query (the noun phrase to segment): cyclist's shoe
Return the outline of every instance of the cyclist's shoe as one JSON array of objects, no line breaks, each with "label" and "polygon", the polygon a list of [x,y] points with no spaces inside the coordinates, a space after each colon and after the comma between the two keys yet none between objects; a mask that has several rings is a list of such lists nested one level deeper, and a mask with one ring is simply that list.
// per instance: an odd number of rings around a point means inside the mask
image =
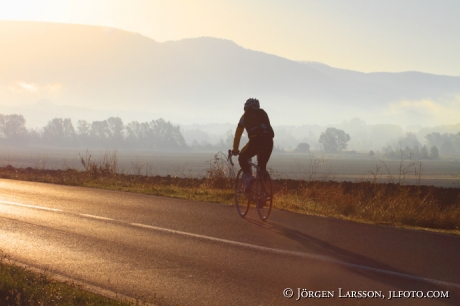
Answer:
[{"label": "cyclist's shoe", "polygon": [[254,181],[254,175],[251,173],[245,173],[243,176],[243,184],[245,189],[244,190],[245,194],[248,195],[250,194],[252,185]]}]

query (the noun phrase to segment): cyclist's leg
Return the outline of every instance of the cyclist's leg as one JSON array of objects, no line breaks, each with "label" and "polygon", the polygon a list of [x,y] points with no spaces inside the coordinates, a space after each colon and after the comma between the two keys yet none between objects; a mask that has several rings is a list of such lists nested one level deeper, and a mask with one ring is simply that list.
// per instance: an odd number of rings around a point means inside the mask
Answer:
[{"label": "cyclist's leg", "polygon": [[266,172],[266,166],[270,158],[273,148],[273,139],[269,138],[262,138],[260,142],[260,150],[258,154],[258,165],[262,173]]},{"label": "cyclist's leg", "polygon": [[257,143],[252,140],[250,140],[243,148],[240,153],[238,159],[240,166],[243,171],[243,183],[245,187],[245,193],[248,194],[250,193],[252,183],[253,183],[254,176],[252,172],[251,166],[248,164],[248,160],[252,157],[256,155],[258,147]]},{"label": "cyclist's leg", "polygon": [[[269,188],[268,189],[266,185],[267,183],[265,174],[266,172],[266,167],[271,155],[273,148],[273,140],[270,138],[262,138],[260,141],[260,146],[261,150],[258,154],[258,165],[261,171],[262,175],[261,179],[262,185],[261,183],[262,191],[267,194]],[[266,195],[268,196],[272,196],[268,194]]]},{"label": "cyclist's leg", "polygon": [[257,154],[257,150],[258,148],[255,142],[251,140],[241,149],[238,159],[239,163],[239,164],[244,173],[251,173],[251,168],[248,164],[248,160]]}]

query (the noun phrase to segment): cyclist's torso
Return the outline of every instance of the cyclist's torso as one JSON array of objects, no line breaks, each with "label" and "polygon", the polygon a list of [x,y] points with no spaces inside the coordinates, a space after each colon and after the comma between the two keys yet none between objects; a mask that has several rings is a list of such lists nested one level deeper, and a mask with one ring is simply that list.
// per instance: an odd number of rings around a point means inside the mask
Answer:
[{"label": "cyclist's torso", "polygon": [[272,138],[274,137],[274,133],[269,120],[267,113],[262,109],[258,109],[254,110],[249,110],[244,113],[240,119],[238,126],[246,129],[249,139],[258,136],[263,136],[267,137]]}]

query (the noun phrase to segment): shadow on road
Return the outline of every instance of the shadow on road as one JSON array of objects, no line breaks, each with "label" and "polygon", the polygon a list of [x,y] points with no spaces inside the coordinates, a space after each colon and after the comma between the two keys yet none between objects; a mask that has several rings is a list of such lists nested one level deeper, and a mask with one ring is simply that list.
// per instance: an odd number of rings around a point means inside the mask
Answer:
[{"label": "shadow on road", "polygon": [[[324,240],[316,238],[312,236],[290,227],[276,222],[263,222],[257,219],[245,218],[246,221],[259,227],[264,228],[275,234],[296,242],[302,246],[305,251],[300,252],[316,255],[325,259],[326,262],[331,262],[367,278],[387,285],[395,291],[422,291],[425,293],[429,291],[449,291],[449,298],[440,299],[436,299],[436,302],[447,305],[460,305],[460,291],[458,287],[454,287],[442,284],[437,284],[433,278],[422,275],[417,275],[413,274],[359,253],[341,248]],[[357,243],[359,243],[359,237],[356,237]],[[382,271],[372,271],[372,269],[377,269]],[[411,303],[416,303],[417,300],[412,300]],[[455,270],[459,267],[451,267]],[[414,254],[415,258],[420,255]],[[396,262],[397,265],[398,258],[395,258]],[[383,272],[388,270],[390,273]],[[397,299],[401,301],[406,299]],[[414,278],[409,277],[414,275]],[[421,279],[426,278],[426,280]]]}]

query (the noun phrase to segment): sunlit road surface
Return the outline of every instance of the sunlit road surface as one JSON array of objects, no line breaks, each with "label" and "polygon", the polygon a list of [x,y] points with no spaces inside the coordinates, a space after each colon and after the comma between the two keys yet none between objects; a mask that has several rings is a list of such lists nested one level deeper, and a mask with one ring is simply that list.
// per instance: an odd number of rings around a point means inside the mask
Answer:
[{"label": "sunlit road surface", "polygon": [[[456,236],[373,225],[274,211],[266,223],[260,221],[252,207],[248,218],[243,220],[232,206],[85,188],[5,180],[0,180],[0,249],[12,259],[89,285],[132,297],[138,297],[167,305],[318,305],[460,305],[460,237]],[[358,299],[352,296],[357,295],[371,295],[375,298]],[[292,298],[286,298],[283,294],[289,294],[292,288]],[[439,298],[422,298],[427,295]]]}]

